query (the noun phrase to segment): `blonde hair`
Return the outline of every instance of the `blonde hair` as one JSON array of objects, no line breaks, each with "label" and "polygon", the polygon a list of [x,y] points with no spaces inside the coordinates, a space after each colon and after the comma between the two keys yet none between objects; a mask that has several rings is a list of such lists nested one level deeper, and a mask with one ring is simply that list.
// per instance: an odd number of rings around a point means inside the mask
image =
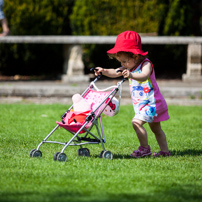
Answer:
[{"label": "blonde hair", "polygon": [[108,55],[110,59],[116,59],[122,55],[124,55],[130,58],[132,58],[136,59],[136,57],[139,61],[140,60],[146,59],[144,58],[146,57],[139,54],[134,54],[131,52],[119,51],[121,52],[118,52],[114,54],[108,54]]}]

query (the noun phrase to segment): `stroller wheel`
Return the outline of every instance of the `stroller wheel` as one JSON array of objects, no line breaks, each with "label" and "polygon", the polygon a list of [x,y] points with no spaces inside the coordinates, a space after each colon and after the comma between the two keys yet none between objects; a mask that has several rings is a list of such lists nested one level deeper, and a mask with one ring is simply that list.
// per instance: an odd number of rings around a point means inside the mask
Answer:
[{"label": "stroller wheel", "polygon": [[56,161],[57,159],[57,157],[60,152],[56,152],[54,155],[53,160]]},{"label": "stroller wheel", "polygon": [[32,152],[32,157],[42,157],[42,152],[40,150],[36,150]]},{"label": "stroller wheel", "polygon": [[67,157],[65,153],[59,153],[57,156],[57,160],[60,161],[66,161],[67,159]]},{"label": "stroller wheel", "polygon": [[112,160],[113,158],[113,154],[109,151],[104,151],[102,155],[102,158],[107,159],[108,159]]},{"label": "stroller wheel", "polygon": [[90,152],[89,149],[85,148],[81,148],[77,150],[77,155],[80,156],[88,156],[89,157],[90,156]]},{"label": "stroller wheel", "polygon": [[33,152],[37,150],[36,149],[32,149],[29,154],[29,157],[32,157]]},{"label": "stroller wheel", "polygon": [[99,158],[102,158],[102,156],[104,152],[104,150],[102,151],[101,152],[99,156]]}]

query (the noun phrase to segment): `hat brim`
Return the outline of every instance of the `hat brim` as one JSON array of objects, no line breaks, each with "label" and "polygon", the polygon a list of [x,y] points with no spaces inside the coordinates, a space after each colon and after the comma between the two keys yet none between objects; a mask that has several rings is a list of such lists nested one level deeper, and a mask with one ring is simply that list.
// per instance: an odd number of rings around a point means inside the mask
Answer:
[{"label": "hat brim", "polygon": [[145,52],[140,49],[131,49],[117,48],[116,49],[115,47],[107,51],[108,54],[115,54],[119,52],[132,52],[134,54],[139,54],[143,56],[147,55],[148,53],[148,51]]}]

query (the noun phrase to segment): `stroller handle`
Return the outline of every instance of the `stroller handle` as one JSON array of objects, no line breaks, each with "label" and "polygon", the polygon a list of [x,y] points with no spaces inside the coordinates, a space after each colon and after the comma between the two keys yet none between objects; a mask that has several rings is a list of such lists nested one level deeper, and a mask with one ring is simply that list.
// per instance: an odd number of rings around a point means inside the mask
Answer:
[{"label": "stroller handle", "polygon": [[[123,77],[122,82],[122,83],[126,81],[128,79]],[[124,72],[121,70],[117,70],[116,72],[118,73],[119,72]]]},{"label": "stroller handle", "polygon": [[[102,77],[102,73],[100,71],[100,75],[97,76],[94,81],[95,82]],[[99,69],[93,68],[91,68],[90,71],[94,71],[93,70],[97,71]]]},{"label": "stroller handle", "polygon": [[[94,81],[95,82],[102,77],[102,73],[100,71],[100,75],[97,76]],[[99,69],[93,68],[91,68],[90,71],[94,71],[93,70],[97,71]],[[123,78],[122,81],[122,83],[126,81],[127,79],[128,78]],[[119,73],[117,72],[122,72],[122,70],[118,70],[115,72]]]}]

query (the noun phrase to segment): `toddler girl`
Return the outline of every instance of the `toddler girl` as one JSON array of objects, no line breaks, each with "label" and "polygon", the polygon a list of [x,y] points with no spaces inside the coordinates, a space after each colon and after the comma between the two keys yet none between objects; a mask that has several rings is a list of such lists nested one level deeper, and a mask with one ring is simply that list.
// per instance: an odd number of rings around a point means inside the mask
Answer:
[{"label": "toddler girl", "polygon": [[131,31],[126,31],[120,34],[119,34],[116,40],[115,46],[107,52],[111,58],[115,58],[121,63],[122,67],[115,69],[104,69],[100,67],[96,67],[95,75],[97,76],[101,73],[106,76],[113,78],[122,76],[129,79],[130,90],[135,114],[134,118],[132,120],[132,124],[135,131],[139,140],[140,144],[139,148],[131,153],[131,157],[137,158],[146,156],[150,156],[152,153],[149,145],[148,144],[147,133],[143,125],[147,122],[155,136],[160,148],[159,152],[152,155],[156,157],[163,156],[170,156],[170,152],[168,149],[165,133],[162,130],[160,122],[164,121],[169,119],[167,104],[160,91],[156,81],[154,69],[153,65],[149,59],[145,57],[149,52],[143,52],[141,44],[141,39],[137,32]]}]

